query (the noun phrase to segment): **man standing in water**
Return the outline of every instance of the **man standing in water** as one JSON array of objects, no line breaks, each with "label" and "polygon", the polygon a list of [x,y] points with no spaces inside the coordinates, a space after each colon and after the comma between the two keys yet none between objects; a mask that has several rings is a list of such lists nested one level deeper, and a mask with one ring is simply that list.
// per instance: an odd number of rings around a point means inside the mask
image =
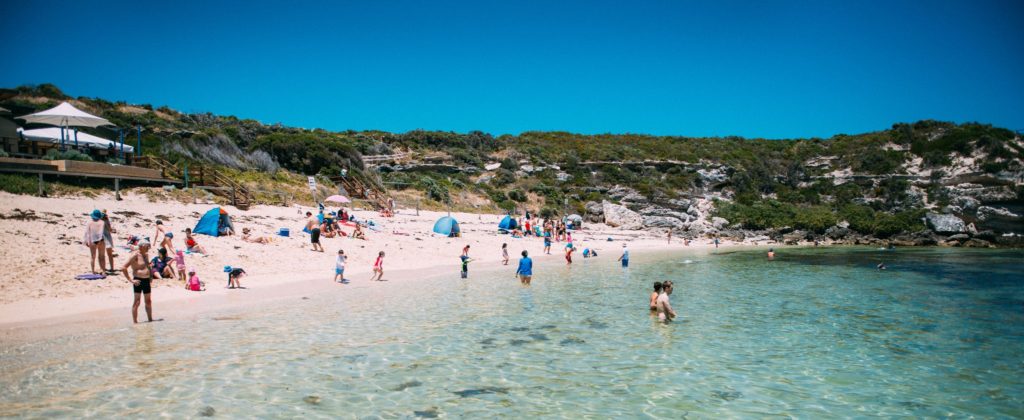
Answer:
[{"label": "man standing in water", "polygon": [[621,261],[622,265],[623,268],[627,268],[629,264],[629,251],[627,247],[627,244],[623,244],[623,250],[622,254],[618,260],[619,261]]},{"label": "man standing in water", "polygon": [[663,322],[668,322],[675,318],[676,314],[670,305],[669,296],[673,290],[673,285],[671,281],[665,281],[662,286],[662,293],[657,297],[656,303],[659,320]]},{"label": "man standing in water", "polygon": [[530,285],[532,277],[532,260],[528,256],[528,252],[525,250],[521,252],[522,257],[519,262],[519,265],[515,274],[520,280],[522,285]]},{"label": "man standing in water", "polygon": [[[128,282],[133,284],[134,300],[132,308],[132,317],[134,323],[138,323],[138,309],[140,305],[140,299],[144,296],[147,319],[151,323],[153,320],[152,314],[151,293],[152,269],[149,261],[148,252],[151,246],[148,241],[144,240],[139,245],[138,250],[132,253],[125,264],[122,268],[122,273]],[[131,268],[131,275],[129,275],[129,268]]]}]

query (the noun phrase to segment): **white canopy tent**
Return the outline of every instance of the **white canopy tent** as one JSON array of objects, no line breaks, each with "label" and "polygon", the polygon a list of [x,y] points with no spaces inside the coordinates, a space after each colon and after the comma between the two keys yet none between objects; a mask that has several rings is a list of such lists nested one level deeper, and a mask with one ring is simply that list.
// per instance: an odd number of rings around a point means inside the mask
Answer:
[{"label": "white canopy tent", "polygon": [[17,118],[25,120],[28,123],[36,123],[67,127],[71,126],[86,127],[96,127],[113,124],[104,118],[98,117],[80,110],[67,102],[63,102],[54,108],[23,116]]},{"label": "white canopy tent", "polygon": [[[28,140],[52,142],[58,144],[61,140],[61,130],[58,126],[57,127],[44,128],[25,130],[18,128],[19,132]],[[86,133],[78,132],[77,137],[78,143],[94,149],[107,149],[112,145],[119,152],[121,146],[119,143]],[[131,146],[124,144],[124,153],[133,153],[135,149]],[[68,142],[75,142],[75,133],[72,132],[66,136]]]}]

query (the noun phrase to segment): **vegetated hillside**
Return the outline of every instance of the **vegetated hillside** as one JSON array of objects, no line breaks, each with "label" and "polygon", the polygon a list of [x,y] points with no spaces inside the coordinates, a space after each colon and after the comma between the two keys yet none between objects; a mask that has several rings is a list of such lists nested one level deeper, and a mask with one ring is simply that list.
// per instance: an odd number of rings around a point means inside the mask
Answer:
[{"label": "vegetated hillside", "polygon": [[[1024,143],[1016,132],[984,124],[929,121],[894,124],[890,130],[822,139],[769,140],[736,138],[687,138],[630,134],[580,135],[562,132],[533,132],[495,137],[484,132],[456,133],[417,130],[403,133],[309,130],[209,114],[185,114],[166,108],[87,98],[71,99],[51,85],[19,87],[8,92],[0,104],[20,116],[68,100],[123,127],[143,126],[143,150],[178,161],[205,161],[251,173],[283,170],[297,173],[335,175],[344,167],[353,175],[385,187],[405,200],[422,198],[427,206],[449,202],[495,209],[531,209],[544,215],[578,213],[597,223],[656,229],[675,229],[680,236],[715,234],[749,238],[762,236],[790,242],[817,240],[867,242],[886,237],[897,242],[924,244],[940,241],[977,246],[1015,240],[1001,234],[1024,232],[1021,215],[1024,210]],[[366,168],[361,156],[412,151],[413,160]]]}]

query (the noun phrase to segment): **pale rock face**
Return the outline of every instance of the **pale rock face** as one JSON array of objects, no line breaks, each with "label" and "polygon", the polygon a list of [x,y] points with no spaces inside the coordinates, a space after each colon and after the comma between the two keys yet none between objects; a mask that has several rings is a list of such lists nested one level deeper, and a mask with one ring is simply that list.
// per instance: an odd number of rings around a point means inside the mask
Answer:
[{"label": "pale rock face", "polygon": [[699,169],[696,171],[704,185],[708,187],[714,187],[725,183],[728,179],[728,174],[720,168],[713,169]]},{"label": "pale rock face", "polygon": [[972,197],[968,196],[958,196],[951,200],[952,205],[954,205],[966,211],[977,209],[980,204],[978,200]]},{"label": "pale rock face", "polygon": [[716,229],[722,229],[729,224],[728,220],[720,217],[713,217],[711,221],[712,222],[712,226]]},{"label": "pale rock face", "polygon": [[839,222],[835,225],[841,228],[845,229],[849,228],[850,224],[848,221],[844,220],[843,220]]},{"label": "pale rock face", "polygon": [[940,233],[961,233],[966,232],[966,226],[963,220],[956,216],[949,214],[928,213],[926,216],[926,220],[929,227],[934,231]]},{"label": "pale rock face", "polygon": [[643,216],[643,225],[646,227],[681,229],[685,227],[684,222],[676,218],[660,216]]},{"label": "pale rock face", "polygon": [[564,172],[558,172],[556,175],[556,179],[561,182],[565,182],[571,179],[573,177],[569,174]]},{"label": "pale rock face", "polygon": [[633,230],[643,228],[643,217],[639,214],[623,206],[604,201],[602,204],[606,224],[613,227],[617,227]]}]

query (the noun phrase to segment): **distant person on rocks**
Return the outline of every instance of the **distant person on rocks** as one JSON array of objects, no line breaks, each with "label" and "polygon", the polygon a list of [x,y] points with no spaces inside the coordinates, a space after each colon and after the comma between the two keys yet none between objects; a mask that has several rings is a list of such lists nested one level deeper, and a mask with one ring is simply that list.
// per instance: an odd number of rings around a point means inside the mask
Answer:
[{"label": "distant person on rocks", "polygon": [[671,244],[672,234],[672,229],[669,229],[667,232],[667,243],[670,244]]},{"label": "distant person on rocks", "polygon": [[676,312],[672,309],[669,298],[673,290],[673,284],[670,280],[663,283],[663,289],[656,301],[659,320],[663,322],[668,322],[672,320],[676,317]]},{"label": "distant person on rocks", "polygon": [[320,242],[320,220],[310,212],[306,211],[307,221],[306,227],[310,234],[310,239],[312,246],[313,251],[325,252]]},{"label": "distant person on rocks", "polygon": [[378,281],[382,281],[383,273],[383,260],[385,256],[385,251],[380,251],[376,260],[373,267],[373,274],[370,280],[373,281],[376,279]]},{"label": "distant person on rocks", "polygon": [[515,274],[520,280],[522,285],[530,285],[532,278],[532,260],[528,256],[528,252],[524,249],[521,254],[522,258],[520,259],[518,267]]},{"label": "distant person on rocks", "polygon": [[627,243],[622,245],[623,249],[622,254],[617,261],[621,261],[622,265],[623,268],[627,268],[629,264],[629,251],[627,247]]},{"label": "distant person on rocks", "polygon": [[143,294],[145,298],[145,309],[149,323],[153,321],[152,313],[151,290],[152,273],[153,269],[148,258],[148,252],[151,246],[148,241],[143,240],[139,243],[138,250],[131,253],[126,262],[122,268],[122,273],[128,282],[133,285],[134,301],[132,308],[132,317],[134,323],[138,323],[138,310]]},{"label": "distant person on rocks", "polygon": [[[85,233],[83,238],[83,242],[90,250],[91,257],[90,258],[91,272],[94,274],[99,274],[107,271],[105,258],[106,248],[104,233],[105,226],[102,220],[102,213],[98,210],[93,210],[90,214],[91,221],[87,223]],[[96,270],[96,264],[98,260],[101,272]]]}]

